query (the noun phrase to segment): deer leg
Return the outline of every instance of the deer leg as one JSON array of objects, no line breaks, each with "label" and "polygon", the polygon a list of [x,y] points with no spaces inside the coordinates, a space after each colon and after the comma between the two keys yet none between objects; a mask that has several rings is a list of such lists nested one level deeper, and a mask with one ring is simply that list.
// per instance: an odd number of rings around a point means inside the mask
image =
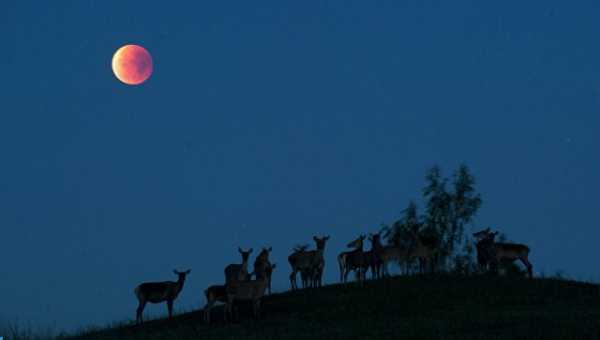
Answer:
[{"label": "deer leg", "polygon": [[359,278],[360,286],[364,286],[364,283],[366,279],[366,268],[362,267],[359,267]]},{"label": "deer leg", "polygon": [[346,269],[345,262],[343,255],[342,257],[338,257],[338,261],[340,272],[340,282],[345,282],[344,276],[345,272],[345,267]]},{"label": "deer leg", "polygon": [[143,311],[145,307],[146,303],[146,301],[140,300],[139,303],[138,307],[136,311],[136,323],[143,323],[143,319],[142,317]]},{"label": "deer leg", "polygon": [[293,269],[292,273],[291,273],[289,278],[290,278],[291,289],[294,290],[298,289],[297,288],[296,283],[296,269]]},{"label": "deer leg", "polygon": [[228,299],[226,305],[224,309],[224,318],[225,322],[228,322],[230,318],[231,319],[233,318],[232,311],[232,307],[234,296],[232,295],[228,295]]},{"label": "deer leg", "polygon": [[258,320],[260,319],[260,299],[255,299],[254,303],[253,304],[253,311],[255,319]]},{"label": "deer leg", "polygon": [[208,301],[204,308],[204,319],[207,324],[210,324],[210,312],[214,303],[214,301]]},{"label": "deer leg", "polygon": [[531,279],[532,275],[532,266],[528,259],[524,257],[519,257],[520,261],[526,266],[528,273],[528,275]]},{"label": "deer leg", "polygon": [[168,314],[168,318],[171,319],[172,317],[173,301],[174,300],[167,300]]},{"label": "deer leg", "polygon": [[347,282],[347,277],[350,271],[350,268],[344,268],[342,282]]},{"label": "deer leg", "polygon": [[234,312],[234,317],[231,318],[236,322],[240,322],[241,321],[240,314],[240,310],[239,306],[233,306]]},{"label": "deer leg", "polygon": [[303,270],[300,271],[301,283],[303,289],[306,288],[306,273],[303,268]]},{"label": "deer leg", "polygon": [[499,272],[499,261],[495,259],[490,264],[490,268],[491,272],[498,276]]}]

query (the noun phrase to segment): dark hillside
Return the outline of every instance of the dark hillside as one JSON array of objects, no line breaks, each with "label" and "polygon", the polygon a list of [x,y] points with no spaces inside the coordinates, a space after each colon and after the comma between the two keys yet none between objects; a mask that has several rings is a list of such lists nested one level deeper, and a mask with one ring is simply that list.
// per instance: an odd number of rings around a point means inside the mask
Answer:
[{"label": "dark hillside", "polygon": [[[552,279],[520,279],[497,277],[419,277],[415,276],[368,282],[366,287],[331,285],[322,288],[277,294],[264,298],[263,318],[256,322],[243,313],[241,322],[226,326],[221,320],[210,326],[204,325],[200,311],[180,315],[169,321],[162,319],[149,322],[140,327],[129,325],[82,334],[69,339],[308,339],[324,338],[329,339],[435,338],[452,339],[509,339],[520,338],[567,339],[574,338],[587,339],[600,338],[600,298],[597,285]],[[215,320],[223,314],[219,307],[212,310]]]}]

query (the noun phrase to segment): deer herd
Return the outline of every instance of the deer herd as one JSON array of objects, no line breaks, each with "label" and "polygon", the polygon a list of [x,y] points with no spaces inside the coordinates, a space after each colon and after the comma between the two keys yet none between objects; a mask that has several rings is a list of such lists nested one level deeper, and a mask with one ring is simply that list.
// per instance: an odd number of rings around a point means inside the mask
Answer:
[{"label": "deer herd", "polygon": [[[435,246],[424,243],[421,236],[413,232],[409,243],[402,245],[383,245],[381,241],[381,233],[370,234],[368,239],[371,244],[371,250],[364,250],[365,234],[346,244],[350,250],[342,252],[337,256],[340,273],[340,282],[347,283],[349,273],[354,272],[359,285],[363,287],[367,273],[370,269],[372,280],[390,276],[388,269],[389,263],[411,263],[417,259],[419,266],[419,272],[423,273],[429,268],[432,272],[439,250]],[[210,323],[211,308],[218,302],[224,303],[224,320],[234,317],[234,303],[244,301],[251,303],[254,318],[258,318],[260,314],[261,300],[266,293],[271,294],[271,280],[276,264],[270,262],[269,257],[272,247],[262,249],[255,259],[252,273],[248,269],[248,262],[253,249],[238,249],[242,262],[225,266],[225,285],[211,285],[204,291],[207,302],[203,310],[205,322]],[[478,265],[483,270],[497,270],[499,264],[505,262],[513,262],[518,259],[524,264],[530,278],[532,274],[532,266],[528,259],[529,247],[523,244],[496,242],[495,238],[498,233],[487,229],[474,233]],[[324,252],[329,236],[319,237],[314,235],[315,250],[308,250],[308,245],[296,246],[287,258],[292,270],[289,278],[292,291],[298,289],[296,278],[300,272],[302,288],[321,287],[325,265]],[[168,316],[172,318],[173,303],[183,288],[189,270],[181,272],[175,269],[174,273],[179,276],[177,281],[155,282],[142,283],[136,287],[134,291],[139,303],[136,313],[136,323],[143,323],[142,314],[146,304],[167,302]]]}]

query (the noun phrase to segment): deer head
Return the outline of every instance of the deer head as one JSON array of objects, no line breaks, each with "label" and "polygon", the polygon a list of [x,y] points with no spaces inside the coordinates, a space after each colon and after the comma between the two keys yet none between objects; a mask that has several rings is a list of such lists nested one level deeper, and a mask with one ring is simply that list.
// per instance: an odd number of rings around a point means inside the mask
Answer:
[{"label": "deer head", "polygon": [[247,262],[248,259],[253,250],[251,247],[248,251],[244,251],[239,247],[238,246],[238,250],[242,257],[243,262]]},{"label": "deer head", "polygon": [[363,247],[363,243],[366,238],[366,236],[364,235],[360,235],[358,238],[347,244],[347,247],[351,248],[362,249]]},{"label": "deer head", "polygon": [[373,247],[380,246],[381,246],[381,234],[379,231],[378,233],[370,234],[369,236],[369,240],[372,244]]},{"label": "deer head", "polygon": [[329,240],[330,236],[327,236],[320,238],[316,236],[314,236],[313,239],[314,240],[316,244],[317,250],[324,250],[326,243]]},{"label": "deer head", "polygon": [[269,257],[270,252],[272,251],[272,247],[268,247],[270,248],[263,248],[257,257],[257,261],[267,261]]},{"label": "deer head", "polygon": [[484,239],[488,237],[490,233],[490,229],[489,227],[485,229],[478,232],[472,234],[474,238],[476,238],[478,241]]},{"label": "deer head", "polygon": [[178,280],[182,282],[185,281],[186,276],[191,272],[191,270],[187,270],[182,272],[177,271],[179,270],[173,270],[174,274],[178,275]]}]

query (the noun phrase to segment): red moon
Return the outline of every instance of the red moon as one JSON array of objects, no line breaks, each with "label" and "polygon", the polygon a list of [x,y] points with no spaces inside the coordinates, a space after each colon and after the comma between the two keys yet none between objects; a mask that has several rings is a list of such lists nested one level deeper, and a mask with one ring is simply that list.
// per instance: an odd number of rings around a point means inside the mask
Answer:
[{"label": "red moon", "polygon": [[130,85],[137,85],[146,81],[152,73],[153,69],[153,62],[150,53],[144,48],[138,45],[125,45],[116,51],[112,59],[112,68],[115,75],[121,82]]}]

